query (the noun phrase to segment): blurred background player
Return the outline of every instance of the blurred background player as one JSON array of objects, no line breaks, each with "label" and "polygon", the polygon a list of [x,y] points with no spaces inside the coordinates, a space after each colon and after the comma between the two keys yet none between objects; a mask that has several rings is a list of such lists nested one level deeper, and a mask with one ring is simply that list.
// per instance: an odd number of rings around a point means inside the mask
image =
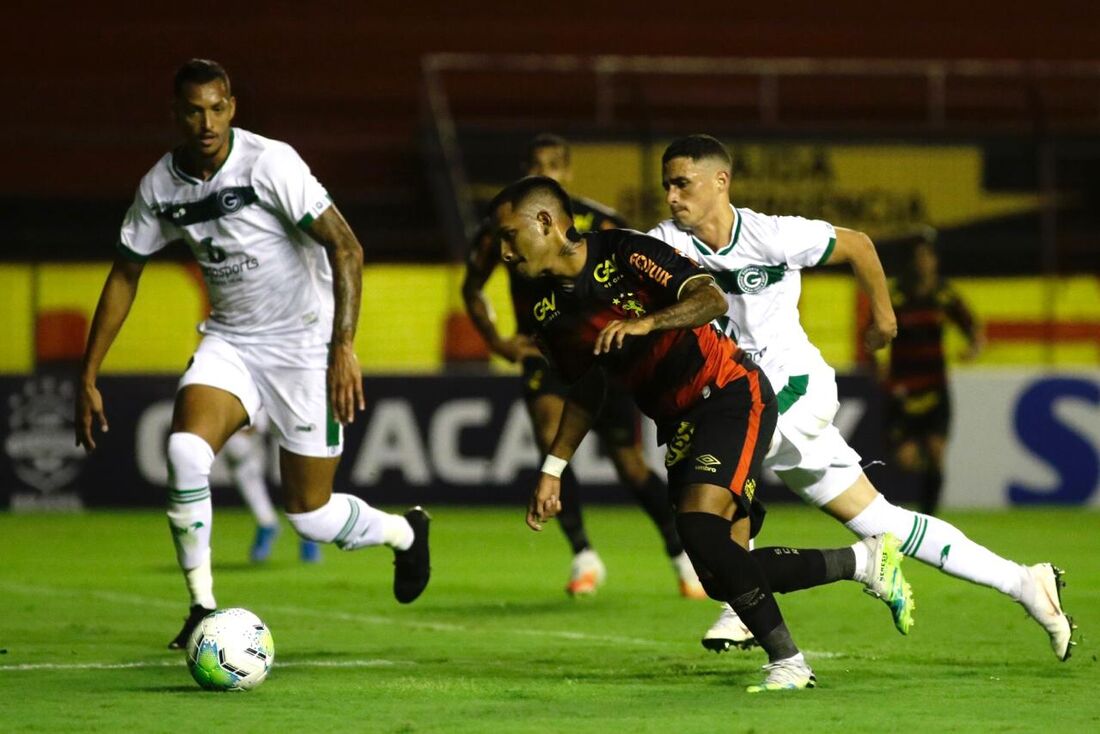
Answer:
[{"label": "blurred background player", "polygon": [[[269,559],[280,532],[279,517],[272,500],[264,474],[267,460],[266,438],[269,427],[266,414],[261,411],[252,426],[241,429],[228,439],[223,448],[232,480],[256,522],[255,536],[249,552],[250,562],[263,563]],[[299,557],[303,562],[316,563],[321,560],[320,544],[305,538],[299,538]]]},{"label": "blurred background player", "polygon": [[[849,446],[832,422],[839,407],[835,374],[803,330],[798,310],[801,269],[847,262],[870,301],[872,320],[864,339],[871,351],[885,347],[895,335],[896,322],[883,269],[871,240],[863,233],[800,217],[765,215],[731,204],[731,156],[719,140],[707,135],[691,135],[673,141],[662,154],[662,181],[671,215],[648,233],[668,243],[713,274],[726,295],[728,312],[715,322],[757,361],[776,389],[780,413],[772,445],[763,463],[804,501],[825,511],[861,538],[886,533],[905,539],[900,551],[950,575],[999,590],[1021,604],[1045,630],[1056,657],[1065,661],[1071,653],[1073,625],[1060,606],[1061,571],[1047,562],[1026,567],[1004,558],[976,543],[951,524],[892,504],[874,487],[861,468],[859,455]],[[719,652],[752,640],[734,611],[727,605],[718,621],[704,634],[703,645]]]},{"label": "blurred background player", "polygon": [[[521,364],[523,393],[539,450],[545,454],[558,428],[567,388],[554,368],[550,366],[532,339],[533,329],[531,286],[508,271],[511,295],[518,333],[505,339],[497,331],[493,309],[482,289],[500,261],[500,249],[486,225],[474,237],[462,290],[467,313],[491,350],[509,361]],[[655,523],[677,576],[680,592],[684,597],[700,599],[706,597],[677,534],[674,515],[669,505],[667,485],[647,466],[640,440],[638,411],[630,395],[620,387],[609,385],[595,428],[614,465],[619,478]],[[606,568],[589,540],[583,521],[577,480],[570,470],[563,477],[562,510],[557,519],[574,555],[566,591],[572,595],[592,594],[606,579]],[[558,135],[540,134],[529,142],[521,170],[527,175],[547,176],[565,186],[571,179],[571,154],[568,142]],[[582,197],[571,197],[575,230],[581,232],[622,227],[626,225],[613,210]]]},{"label": "blurred background player", "polygon": [[909,245],[903,268],[891,292],[898,329],[889,354],[887,384],[890,395],[888,416],[890,440],[899,466],[905,471],[919,475],[921,482],[920,511],[928,516],[936,514],[942,490],[945,447],[951,418],[951,407],[943,345],[945,324],[949,322],[957,326],[967,339],[968,347],[961,358],[972,361],[984,347],[983,330],[961,297],[939,273],[935,229],[924,227],[917,241]]},{"label": "blurred background player", "polygon": [[190,598],[189,614],[168,647],[182,650],[195,626],[215,607],[211,558],[212,505],[208,477],[217,451],[263,408],[279,436],[281,475],[288,518],[302,538],[335,544],[346,550],[385,545],[394,550],[394,594],[399,602],[409,603],[421,594],[430,578],[427,513],[417,506],[401,516],[382,512],[352,494],[333,493],[333,479],[343,447],[343,426],[365,407],[361,373],[354,343],[360,307],[363,256],[361,245],[324,188],[291,146],[232,126],[237,106],[225,68],[213,61],[193,58],[178,69],[173,82],[173,113],[182,144],[162,157],[143,178],[122,226],[115,261],[103,287],[87,340],[75,410],[76,440],[90,452],[96,448],[92,424],[107,431],[103,400],[95,384],[99,369],[130,311],[147,259],[173,242],[185,241],[201,267],[212,311],[200,327],[203,337],[179,383],[167,447],[169,486],[167,519]]}]

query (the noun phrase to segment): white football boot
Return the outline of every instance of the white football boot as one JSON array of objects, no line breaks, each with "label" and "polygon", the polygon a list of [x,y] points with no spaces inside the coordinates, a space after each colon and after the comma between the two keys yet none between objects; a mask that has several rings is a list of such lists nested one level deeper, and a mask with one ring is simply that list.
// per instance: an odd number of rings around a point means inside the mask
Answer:
[{"label": "white football boot", "polygon": [[857,579],[865,584],[864,592],[883,601],[890,609],[895,626],[901,634],[907,635],[913,624],[913,612],[915,606],[910,585],[906,580],[900,567],[905,557],[900,550],[900,540],[890,532],[878,535],[870,536],[860,541],[866,548],[869,560],[868,568],[864,578]]},{"label": "white football boot", "polygon": [[750,685],[745,689],[749,693],[807,689],[816,687],[816,677],[800,652],[795,656],[764,665],[763,669],[768,673],[765,679],[761,684]]},{"label": "white football boot", "polygon": [[704,647],[717,653],[722,653],[733,647],[745,650],[751,649],[758,644],[753,634],[745,625],[729,604],[723,602],[722,610],[718,619],[707,631],[702,639],[702,643]]},{"label": "white football boot", "polygon": [[1049,563],[1042,563],[1025,568],[1025,576],[1020,603],[1027,611],[1029,615],[1047,631],[1053,652],[1062,661],[1067,661],[1076,643],[1072,638],[1076,628],[1071,617],[1067,616],[1062,610],[1060,592],[1065,583],[1062,579],[1064,572]]},{"label": "white football boot", "polygon": [[706,592],[701,583],[690,560],[684,551],[670,559],[678,578],[679,592],[681,596],[691,599],[708,599]]},{"label": "white football boot", "polygon": [[570,578],[565,590],[568,595],[575,596],[593,595],[606,579],[606,568],[597,553],[591,549],[587,549],[576,554],[572,560]]}]

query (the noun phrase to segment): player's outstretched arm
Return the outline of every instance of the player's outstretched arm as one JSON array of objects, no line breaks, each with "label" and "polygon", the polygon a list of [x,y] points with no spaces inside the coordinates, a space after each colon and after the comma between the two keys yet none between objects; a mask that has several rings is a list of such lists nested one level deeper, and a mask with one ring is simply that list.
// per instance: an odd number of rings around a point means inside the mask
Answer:
[{"label": "player's outstretched arm", "polygon": [[897,334],[897,324],[883,268],[872,241],[863,232],[837,227],[836,232],[836,244],[826,264],[849,263],[860,286],[870,299],[872,320],[865,337],[866,346],[872,350],[878,350],[888,345]]},{"label": "player's outstretched arm", "polygon": [[965,361],[971,361],[977,358],[985,348],[985,335],[983,326],[963,299],[953,290],[953,289],[949,291],[951,297],[945,309],[946,316],[963,332],[967,339],[969,345],[960,357]]},{"label": "player's outstretched arm", "polygon": [[324,247],[333,272],[334,314],[327,380],[330,399],[336,419],[345,424],[353,422],[355,409],[365,410],[365,403],[361,371],[354,347],[355,335],[359,316],[363,273],[363,250],[355,235],[334,204],[310,224],[310,234]]},{"label": "player's outstretched arm", "polygon": [[529,356],[537,356],[541,353],[528,335],[519,333],[510,338],[504,339],[497,330],[494,310],[484,291],[484,287],[500,261],[499,250],[488,227],[482,226],[475,236],[467,263],[462,289],[462,294],[467,314],[491,351],[514,363],[520,361]]},{"label": "player's outstretched arm", "polygon": [[728,307],[725,298],[715,285],[712,276],[702,274],[684,282],[677,302],[642,318],[610,322],[602,329],[595,342],[594,354],[606,353],[622,347],[626,335],[644,335],[654,331],[697,327],[708,323],[724,314]]},{"label": "player's outstretched arm", "polygon": [[527,526],[536,531],[541,531],[543,522],[557,515],[561,511],[560,494],[560,477],[563,470],[590,429],[603,400],[604,388],[604,375],[598,367],[594,367],[572,386],[566,400],[558,429],[530,500],[526,517]]},{"label": "player's outstretched arm", "polygon": [[96,447],[93,432],[93,422],[105,433],[109,429],[101,395],[96,386],[96,381],[101,364],[126,319],[135,298],[144,263],[132,261],[120,256],[114,262],[103,287],[93,319],[81,365],[80,380],[75,402],[75,419],[76,445],[83,446],[90,454]]}]

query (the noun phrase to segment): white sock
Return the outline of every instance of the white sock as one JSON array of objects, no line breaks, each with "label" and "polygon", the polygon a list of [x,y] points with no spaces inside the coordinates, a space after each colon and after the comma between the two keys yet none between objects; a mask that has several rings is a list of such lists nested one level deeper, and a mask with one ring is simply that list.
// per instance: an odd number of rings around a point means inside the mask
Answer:
[{"label": "white sock", "polygon": [[210,567],[211,552],[210,543],[212,519],[212,505],[208,483],[209,471],[214,459],[214,452],[204,440],[195,434],[178,432],[170,435],[168,443],[169,477],[170,484],[167,514],[179,565],[184,574],[191,597],[191,603],[216,609],[213,593],[213,581]]},{"label": "white sock", "polygon": [[262,438],[257,434],[239,430],[226,443],[223,449],[225,455],[228,460],[234,482],[255,520],[258,526],[270,527],[278,525],[278,516],[270,497],[264,477],[265,452]]},{"label": "white sock", "polygon": [[354,495],[335,493],[323,507],[304,513],[287,513],[288,518],[301,537],[318,542],[333,543],[345,551],[384,544],[396,550],[406,550],[411,546],[414,534],[412,528],[403,516],[386,513],[376,509]]},{"label": "white sock", "polygon": [[207,609],[216,609],[216,603],[213,593],[213,580],[209,552],[206,559],[195,568],[185,571],[185,578],[191,597],[191,604],[201,606]]},{"label": "white sock", "polygon": [[870,580],[869,574],[870,568],[870,551],[866,544],[862,542],[858,542],[850,546],[855,556],[855,570],[853,579],[861,583],[867,584]]},{"label": "white sock", "polygon": [[902,552],[953,576],[996,589],[1019,601],[1026,568],[997,555],[966,537],[960,530],[940,519],[916,513],[891,504],[880,494],[857,516],[844,525],[861,538],[889,531],[902,541]]}]

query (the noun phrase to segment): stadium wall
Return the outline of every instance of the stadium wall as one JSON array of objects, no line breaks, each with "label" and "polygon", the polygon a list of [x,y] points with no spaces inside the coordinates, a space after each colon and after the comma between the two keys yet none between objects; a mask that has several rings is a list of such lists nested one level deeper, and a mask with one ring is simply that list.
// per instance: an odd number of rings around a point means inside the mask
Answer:
[{"label": "stadium wall", "polygon": [[[954,284],[986,324],[990,339],[989,348],[972,366],[1094,367],[1100,363],[1100,278],[1085,275],[1072,277],[958,278]],[[447,368],[443,347],[447,316],[460,308],[461,267],[446,265],[376,265],[366,267],[357,345],[360,362],[367,373],[432,373]],[[104,375],[179,375],[200,338],[195,327],[206,315],[205,289],[190,265],[153,262],[147,266],[133,310],[103,366]],[[34,370],[35,313],[73,311],[90,320],[109,267],[104,263],[82,264],[0,265],[0,305],[6,325],[0,340],[0,374],[28,374]],[[805,273],[800,308],[804,326],[827,360],[842,372],[857,368],[856,287],[851,277],[823,272]],[[497,305],[501,331],[510,334],[514,327],[505,274],[501,269],[487,285],[487,296]],[[947,353],[952,360],[963,351],[963,337],[949,330]],[[497,359],[489,365],[493,371],[510,372],[513,367]]]}]

